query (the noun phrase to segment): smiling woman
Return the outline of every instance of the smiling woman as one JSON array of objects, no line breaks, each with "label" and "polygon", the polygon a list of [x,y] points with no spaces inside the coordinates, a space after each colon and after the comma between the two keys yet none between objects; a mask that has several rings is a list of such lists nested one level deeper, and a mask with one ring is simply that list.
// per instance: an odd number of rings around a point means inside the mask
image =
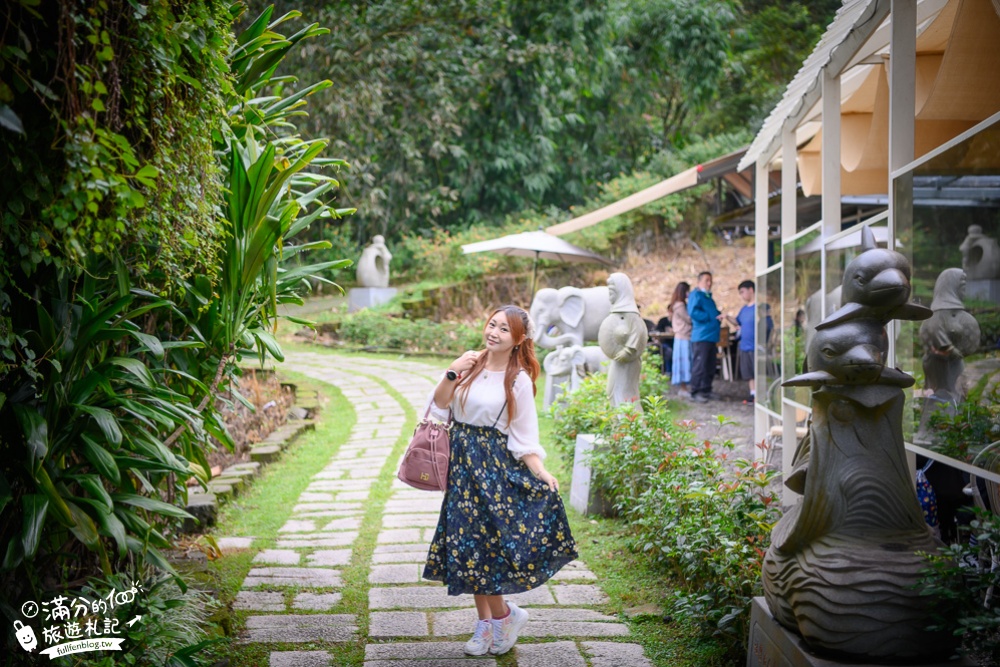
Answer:
[{"label": "smiling woman", "polygon": [[432,415],[443,421],[452,413],[450,464],[445,498],[423,574],[424,578],[446,583],[449,595],[474,594],[479,619],[473,635],[464,648],[469,655],[504,654],[512,648],[528,619],[528,613],[502,597],[538,587],[578,555],[555,478],[543,467],[544,450],[540,447],[534,383],[540,371],[531,336],[532,323],[526,311],[510,304],[492,312],[484,328],[485,351],[467,351],[450,365],[429,400]]}]

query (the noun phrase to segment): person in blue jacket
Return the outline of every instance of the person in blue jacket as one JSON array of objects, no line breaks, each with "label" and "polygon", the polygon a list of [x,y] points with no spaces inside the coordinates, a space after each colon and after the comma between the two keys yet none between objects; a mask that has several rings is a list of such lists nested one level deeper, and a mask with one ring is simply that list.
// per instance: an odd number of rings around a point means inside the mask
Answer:
[{"label": "person in blue jacket", "polygon": [[691,343],[692,355],[691,378],[691,393],[693,401],[701,403],[717,398],[711,389],[716,367],[716,351],[720,336],[721,321],[723,317],[713,299],[711,292],[713,278],[711,272],[703,271],[698,276],[696,288],[690,293],[688,301],[688,311],[692,322]]}]

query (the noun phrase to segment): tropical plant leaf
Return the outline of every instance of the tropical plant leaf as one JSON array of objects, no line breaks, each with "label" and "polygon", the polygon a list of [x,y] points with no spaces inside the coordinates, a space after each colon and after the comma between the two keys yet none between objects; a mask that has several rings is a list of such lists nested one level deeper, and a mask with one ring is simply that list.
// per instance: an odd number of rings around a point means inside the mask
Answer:
[{"label": "tropical plant leaf", "polygon": [[118,557],[124,557],[127,551],[126,528],[120,519],[114,513],[108,512],[103,512],[99,514],[100,530],[101,534],[105,535],[114,539],[118,549]]},{"label": "tropical plant leaf", "polygon": [[84,510],[74,503],[68,502],[66,503],[73,518],[73,524],[69,526],[71,531],[79,541],[92,550],[98,549],[100,540],[97,528],[93,520]]},{"label": "tropical plant leaf", "polygon": [[122,442],[122,433],[118,421],[112,412],[103,408],[88,405],[74,404],[73,407],[82,412],[92,417],[108,441],[115,445],[120,445]]},{"label": "tropical plant leaf", "polygon": [[45,522],[49,502],[46,496],[38,494],[27,494],[22,496],[23,524],[21,535],[21,539],[24,555],[29,558],[34,556],[39,546]]},{"label": "tropical plant leaf", "polygon": [[193,519],[194,517],[183,509],[159,500],[136,494],[129,494],[117,493],[112,495],[113,499],[118,502],[148,510],[157,514],[180,519]]},{"label": "tropical plant leaf", "polygon": [[48,426],[43,416],[32,407],[14,403],[12,407],[19,423],[32,456],[35,460],[44,458],[48,451]]}]

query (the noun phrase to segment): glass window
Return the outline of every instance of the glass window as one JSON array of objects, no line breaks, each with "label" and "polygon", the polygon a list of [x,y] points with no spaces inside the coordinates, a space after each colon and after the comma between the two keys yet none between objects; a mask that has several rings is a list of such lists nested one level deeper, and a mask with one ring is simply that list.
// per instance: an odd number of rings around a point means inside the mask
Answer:
[{"label": "glass window", "polygon": [[[821,287],[821,255],[820,230],[816,229],[785,243],[783,248],[784,298],[782,310],[782,368],[786,379],[802,372],[806,348],[816,324],[823,319]],[[810,387],[784,387],[784,396],[802,405],[811,405]]]},{"label": "glass window", "polygon": [[911,442],[986,468],[1000,463],[1000,456],[994,462],[983,451],[1000,437],[996,386],[1000,376],[1000,156],[1000,123],[995,123],[950,148],[923,161],[895,181],[895,225],[902,252],[911,259],[913,270],[913,300],[929,307],[935,312],[929,321],[901,324],[897,344],[896,364],[917,378],[911,397],[910,423],[904,425]]},{"label": "glass window", "polygon": [[772,411],[780,413],[781,395],[780,391],[781,373],[780,342],[778,333],[780,329],[781,287],[781,270],[779,266],[758,277],[756,296],[756,312],[762,315],[757,318],[756,341],[759,341],[757,358],[756,385],[760,403]]}]

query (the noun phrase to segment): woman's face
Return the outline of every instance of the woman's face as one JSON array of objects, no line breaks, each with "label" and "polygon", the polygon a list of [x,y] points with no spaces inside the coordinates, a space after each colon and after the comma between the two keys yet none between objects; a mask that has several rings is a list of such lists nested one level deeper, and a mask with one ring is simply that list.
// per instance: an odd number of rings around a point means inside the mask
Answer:
[{"label": "woman's face", "polygon": [[515,343],[511,333],[506,314],[502,311],[499,311],[491,317],[486,326],[484,333],[484,339],[487,351],[494,354],[505,356],[509,355]]}]

